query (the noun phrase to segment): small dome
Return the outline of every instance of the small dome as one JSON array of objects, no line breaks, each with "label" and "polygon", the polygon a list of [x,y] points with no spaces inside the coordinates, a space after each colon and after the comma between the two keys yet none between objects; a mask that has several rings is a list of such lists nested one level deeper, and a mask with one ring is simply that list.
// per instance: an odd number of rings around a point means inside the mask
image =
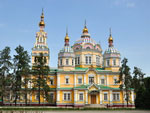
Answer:
[{"label": "small dome", "polygon": [[40,21],[39,24],[39,26],[45,26],[45,25],[44,21]]},{"label": "small dome", "polygon": [[85,26],[83,30],[83,33],[88,33],[88,30],[86,26]]},{"label": "small dome", "polygon": [[120,54],[120,53],[117,49],[112,46],[110,47],[107,49],[106,48],[105,54]]},{"label": "small dome", "polygon": [[113,39],[111,35],[108,40],[108,42],[113,41]]},{"label": "small dome", "polygon": [[68,34],[66,34],[65,39],[65,40],[69,40],[69,38]]}]

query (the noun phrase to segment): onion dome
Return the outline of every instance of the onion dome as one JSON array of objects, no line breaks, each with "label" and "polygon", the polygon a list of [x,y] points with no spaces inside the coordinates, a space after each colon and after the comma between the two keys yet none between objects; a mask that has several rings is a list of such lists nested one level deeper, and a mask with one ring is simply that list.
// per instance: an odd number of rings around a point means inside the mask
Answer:
[{"label": "onion dome", "polygon": [[83,31],[83,33],[88,33],[88,30],[86,26],[86,19],[85,21],[85,25]]},{"label": "onion dome", "polygon": [[44,16],[43,10],[42,8],[41,20],[39,23],[39,26],[45,27]]},{"label": "onion dome", "polygon": [[107,49],[106,49],[105,53],[108,54],[120,54],[120,53],[117,49],[112,46],[110,47]]},{"label": "onion dome", "polygon": [[115,47],[114,49],[113,43],[113,39],[111,33],[111,28],[110,31],[110,35],[108,39],[109,46],[107,50],[106,48],[105,54],[120,54],[120,53]]},{"label": "onion dome", "polygon": [[68,33],[68,29],[66,29],[66,33],[65,40],[65,46],[69,46],[69,38]]},{"label": "onion dome", "polygon": [[66,33],[65,40],[69,40],[68,32],[68,28],[66,28]]}]

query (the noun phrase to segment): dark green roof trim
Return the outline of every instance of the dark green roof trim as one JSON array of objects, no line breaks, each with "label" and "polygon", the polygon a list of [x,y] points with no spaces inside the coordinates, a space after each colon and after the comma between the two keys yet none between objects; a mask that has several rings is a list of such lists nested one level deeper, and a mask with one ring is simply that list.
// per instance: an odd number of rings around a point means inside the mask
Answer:
[{"label": "dark green roof trim", "polygon": [[57,88],[57,90],[73,90],[73,88],[71,87],[67,87],[69,88]]}]

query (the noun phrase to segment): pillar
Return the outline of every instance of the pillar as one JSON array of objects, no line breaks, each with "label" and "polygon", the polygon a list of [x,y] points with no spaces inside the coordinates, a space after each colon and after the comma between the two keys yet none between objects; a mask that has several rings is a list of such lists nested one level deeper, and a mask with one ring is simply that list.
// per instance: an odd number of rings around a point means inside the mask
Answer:
[{"label": "pillar", "polygon": [[86,84],[86,74],[84,74],[84,84]]},{"label": "pillar", "polygon": [[132,90],[131,93],[131,99],[133,105],[134,103],[134,90]]},{"label": "pillar", "polygon": [[112,90],[109,91],[110,97],[110,105],[114,104],[113,103],[112,94]]},{"label": "pillar", "polygon": [[74,90],[74,106],[77,102],[77,90]]},{"label": "pillar", "polygon": [[88,104],[88,90],[86,90],[85,93],[85,101],[86,103],[84,104]]},{"label": "pillar", "polygon": [[60,88],[60,76],[61,75],[57,74],[57,88]]},{"label": "pillar", "polygon": [[100,99],[100,104],[102,104],[102,98],[103,100],[102,95],[102,89],[99,93]]},{"label": "pillar", "polygon": [[76,87],[76,81],[77,83],[76,78],[76,74],[74,74],[74,87]]},{"label": "pillar", "polygon": [[57,90],[57,103],[60,102],[60,91]]}]

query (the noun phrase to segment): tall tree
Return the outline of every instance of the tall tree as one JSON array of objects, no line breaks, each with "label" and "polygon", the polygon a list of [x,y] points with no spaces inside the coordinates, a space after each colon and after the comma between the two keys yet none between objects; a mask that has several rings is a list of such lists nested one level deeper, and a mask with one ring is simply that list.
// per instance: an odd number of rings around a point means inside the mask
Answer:
[{"label": "tall tree", "polygon": [[[136,93],[138,91],[139,89],[139,88],[144,87],[144,77],[145,73],[142,72],[140,68],[136,67],[134,67],[133,74],[134,74],[133,78],[132,85]],[[141,86],[142,87],[140,87],[140,86]]]},{"label": "tall tree", "polygon": [[122,63],[122,64],[119,70],[120,71],[119,75],[120,89],[125,91],[125,96],[126,98],[125,99],[127,103],[127,107],[129,102],[129,97],[131,89],[131,85],[132,79],[129,66],[127,64],[128,60],[125,58],[124,58],[121,63]]},{"label": "tall tree", "polygon": [[5,90],[7,82],[7,77],[10,73],[10,71],[12,67],[11,59],[10,52],[10,48],[9,47],[5,47],[0,53],[0,91],[2,102],[3,105],[4,101],[4,97],[6,90]]},{"label": "tall tree", "polygon": [[14,81],[13,89],[15,94],[15,106],[17,103],[18,97],[19,99],[21,95],[20,95],[23,87],[24,90],[25,88],[25,95],[24,93],[25,101],[26,105],[27,103],[27,86],[29,79],[30,65],[29,67],[30,59],[30,58],[27,51],[25,51],[23,47],[19,45],[15,50],[17,54],[15,55],[14,56]]},{"label": "tall tree", "polygon": [[47,94],[48,89],[47,91],[48,86],[47,83],[47,79],[49,71],[49,66],[46,65],[47,61],[46,62],[46,58],[41,52],[40,55],[36,57],[35,58],[35,63],[32,67],[33,77],[34,75],[33,79],[34,89],[38,88],[38,94],[37,92],[39,105],[41,102],[41,96],[40,96],[41,94],[44,98],[48,93]]}]

